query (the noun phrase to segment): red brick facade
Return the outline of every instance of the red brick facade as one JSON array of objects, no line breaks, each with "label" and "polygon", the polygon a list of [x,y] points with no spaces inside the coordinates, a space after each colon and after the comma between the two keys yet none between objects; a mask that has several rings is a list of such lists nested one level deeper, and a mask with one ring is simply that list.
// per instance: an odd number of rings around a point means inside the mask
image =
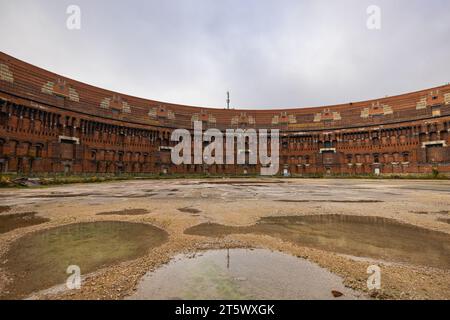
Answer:
[{"label": "red brick facade", "polygon": [[42,173],[51,172],[94,173],[173,173],[227,173],[232,174],[259,173],[259,166],[210,165],[186,165],[176,166],[171,164],[169,147],[174,145],[170,140],[171,132],[176,128],[193,129],[193,121],[202,121],[204,129],[213,128],[224,130],[229,128],[280,129],[280,169],[295,175],[324,173],[341,174],[398,173],[430,173],[434,167],[440,172],[450,172],[450,85],[382,99],[324,107],[277,110],[230,110],[178,105],[142,99],[101,89],[48,72],[0,52],[0,172]]}]

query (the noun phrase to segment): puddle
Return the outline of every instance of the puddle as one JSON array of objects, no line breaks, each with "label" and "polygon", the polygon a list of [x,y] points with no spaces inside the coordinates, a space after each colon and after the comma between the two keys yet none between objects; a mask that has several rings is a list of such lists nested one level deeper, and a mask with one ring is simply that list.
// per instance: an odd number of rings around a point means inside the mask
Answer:
[{"label": "puddle", "polygon": [[177,210],[181,212],[186,213],[196,214],[201,212],[201,210],[193,208],[186,207],[184,208],[178,208]]},{"label": "puddle", "polygon": [[450,213],[450,211],[445,210],[441,210],[441,211],[434,212],[422,211],[408,211],[411,213],[422,215],[433,214],[442,215],[446,215]]},{"label": "puddle", "polygon": [[49,194],[35,194],[27,196],[24,197],[27,198],[67,198],[80,197],[84,197],[96,195],[97,194],[89,193],[78,193],[80,194],[72,193],[61,193],[53,192]]},{"label": "puddle", "polygon": [[102,267],[129,260],[134,259],[145,254],[149,248],[159,246],[167,240],[168,235],[165,231],[150,225],[124,222],[92,222],[67,225],[29,234],[24,236],[13,243],[6,256],[4,267],[7,273],[13,280],[0,294],[0,298],[19,298],[27,295],[65,282],[69,275],[65,273],[69,265],[76,265],[80,267],[82,276],[92,272]]},{"label": "puddle", "polygon": [[125,209],[123,210],[106,212],[102,212],[96,214],[98,215],[144,215],[150,213],[148,210],[144,209]]},{"label": "puddle", "polygon": [[152,272],[147,273],[141,280],[136,292],[127,299],[192,299],[196,300],[213,299],[250,299],[254,300],[273,299],[277,300],[284,299],[290,300],[305,299],[336,299],[332,292],[344,293],[339,299],[356,299],[364,297],[357,292],[345,287],[342,283],[342,278],[306,260],[282,253],[259,249],[222,249],[202,252],[194,256],[190,255],[180,255],[176,257],[168,264]]},{"label": "puddle", "polygon": [[337,215],[319,215],[315,216],[274,217],[263,218],[255,225],[244,227],[237,227],[206,223],[189,228],[184,232],[188,234],[215,237],[219,237],[231,234],[243,234],[250,233],[267,235],[308,247],[360,257],[365,257],[394,262],[399,262],[450,269],[450,235],[398,222],[392,219],[373,217]]},{"label": "puddle", "polygon": [[37,216],[35,212],[28,212],[24,213],[10,214],[4,215],[0,215],[0,234],[8,232],[15,229],[20,228],[26,227],[43,223],[50,221],[49,219]]},{"label": "puddle", "polygon": [[410,213],[412,213],[420,215],[426,215],[430,213],[426,211],[410,211]]}]

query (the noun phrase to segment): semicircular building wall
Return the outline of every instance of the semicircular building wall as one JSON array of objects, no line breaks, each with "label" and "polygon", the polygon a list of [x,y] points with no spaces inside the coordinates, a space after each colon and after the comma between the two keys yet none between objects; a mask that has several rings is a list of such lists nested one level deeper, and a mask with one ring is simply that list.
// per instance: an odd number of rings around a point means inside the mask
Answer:
[{"label": "semicircular building wall", "polygon": [[323,174],[430,173],[434,169],[443,172],[450,173],[450,85],[374,100],[322,107],[268,110],[244,110],[186,106],[143,99],[94,87],[50,72],[16,59],[0,52],[0,173],[26,173],[68,172],[73,173],[199,173],[222,174],[259,174],[260,165],[173,165],[170,158],[170,150],[176,143],[169,140],[173,130],[179,128],[192,130],[195,121],[201,121],[204,129],[280,129],[280,170],[293,175]]}]

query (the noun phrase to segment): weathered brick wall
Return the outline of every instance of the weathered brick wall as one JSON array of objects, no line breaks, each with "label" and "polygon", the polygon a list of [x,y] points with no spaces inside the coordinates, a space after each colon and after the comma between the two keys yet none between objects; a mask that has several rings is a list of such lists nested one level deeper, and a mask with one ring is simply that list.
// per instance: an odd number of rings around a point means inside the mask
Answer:
[{"label": "weathered brick wall", "polygon": [[336,173],[342,174],[397,173],[414,173],[431,172],[434,167],[443,172],[450,172],[450,85],[377,100],[318,108],[279,110],[229,110],[189,107],[136,98],[89,86],[34,67],[0,52],[0,172],[14,172],[37,173],[49,172],[102,173],[161,173],[204,173],[251,174],[260,172],[260,165],[235,166],[231,165],[187,165],[175,166],[171,164],[169,147],[175,144],[169,140],[173,128],[192,128],[193,121],[202,121],[204,129],[213,128],[223,129],[230,128],[275,128],[281,130],[280,159],[280,170],[286,170],[292,174]]}]

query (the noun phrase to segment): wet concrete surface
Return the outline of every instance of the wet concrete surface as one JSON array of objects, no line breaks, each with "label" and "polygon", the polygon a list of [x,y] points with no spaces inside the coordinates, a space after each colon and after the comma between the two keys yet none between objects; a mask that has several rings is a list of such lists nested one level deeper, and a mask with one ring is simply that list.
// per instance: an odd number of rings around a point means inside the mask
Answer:
[{"label": "wet concrete surface", "polygon": [[227,179],[223,180],[207,180],[186,182],[185,180],[163,181],[131,181],[95,184],[87,184],[67,185],[55,187],[11,190],[3,188],[1,197],[4,206],[15,205],[19,204],[24,205],[38,202],[43,203],[96,200],[117,202],[123,199],[197,199],[202,198],[225,200],[274,200],[282,202],[296,201],[300,202],[359,203],[398,201],[411,199],[416,195],[423,197],[430,195],[441,195],[445,198],[449,197],[450,182],[444,181],[402,181],[388,180],[384,181],[362,180],[299,180],[295,179],[282,181],[274,180],[261,181],[252,179],[242,181],[240,180]]},{"label": "wet concrete surface", "polygon": [[341,278],[309,261],[281,253],[260,249],[251,250],[247,249],[225,249],[223,250],[211,250],[189,255],[180,255],[176,257],[168,264],[153,272],[146,274],[140,282],[135,293],[129,299],[145,300],[158,299],[192,299],[196,300],[211,299],[230,299],[234,300],[245,299],[255,300],[268,299],[310,300],[317,299],[335,299],[333,292],[342,294],[338,299],[360,299],[366,297],[362,294],[343,286]]},{"label": "wet concrete surface", "polygon": [[96,222],[66,225],[29,234],[19,239],[12,244],[4,262],[5,269],[10,278],[10,282],[0,294],[0,298],[7,299],[23,297],[33,292],[45,289],[58,284],[64,283],[69,275],[65,272],[69,266],[74,265],[79,267],[83,275],[90,273],[101,267],[136,258],[145,254],[148,249],[158,246],[167,241],[167,233],[160,229],[149,225],[133,223],[112,222]]},{"label": "wet concrete surface", "polygon": [[252,233],[272,236],[304,246],[317,248],[329,251],[361,257],[368,257],[393,262],[402,262],[450,269],[450,235],[425,229],[384,218],[372,217],[337,215],[317,215],[319,216],[264,217],[256,225],[241,227],[228,226],[217,224],[205,223],[189,228],[184,232],[188,234],[215,237],[222,237],[226,235]]},{"label": "wet concrete surface", "polygon": [[9,214],[4,215],[0,215],[0,234],[8,232],[15,229],[20,228],[36,225],[50,221],[50,219],[45,218],[36,216],[37,212],[27,212],[23,213]]}]

